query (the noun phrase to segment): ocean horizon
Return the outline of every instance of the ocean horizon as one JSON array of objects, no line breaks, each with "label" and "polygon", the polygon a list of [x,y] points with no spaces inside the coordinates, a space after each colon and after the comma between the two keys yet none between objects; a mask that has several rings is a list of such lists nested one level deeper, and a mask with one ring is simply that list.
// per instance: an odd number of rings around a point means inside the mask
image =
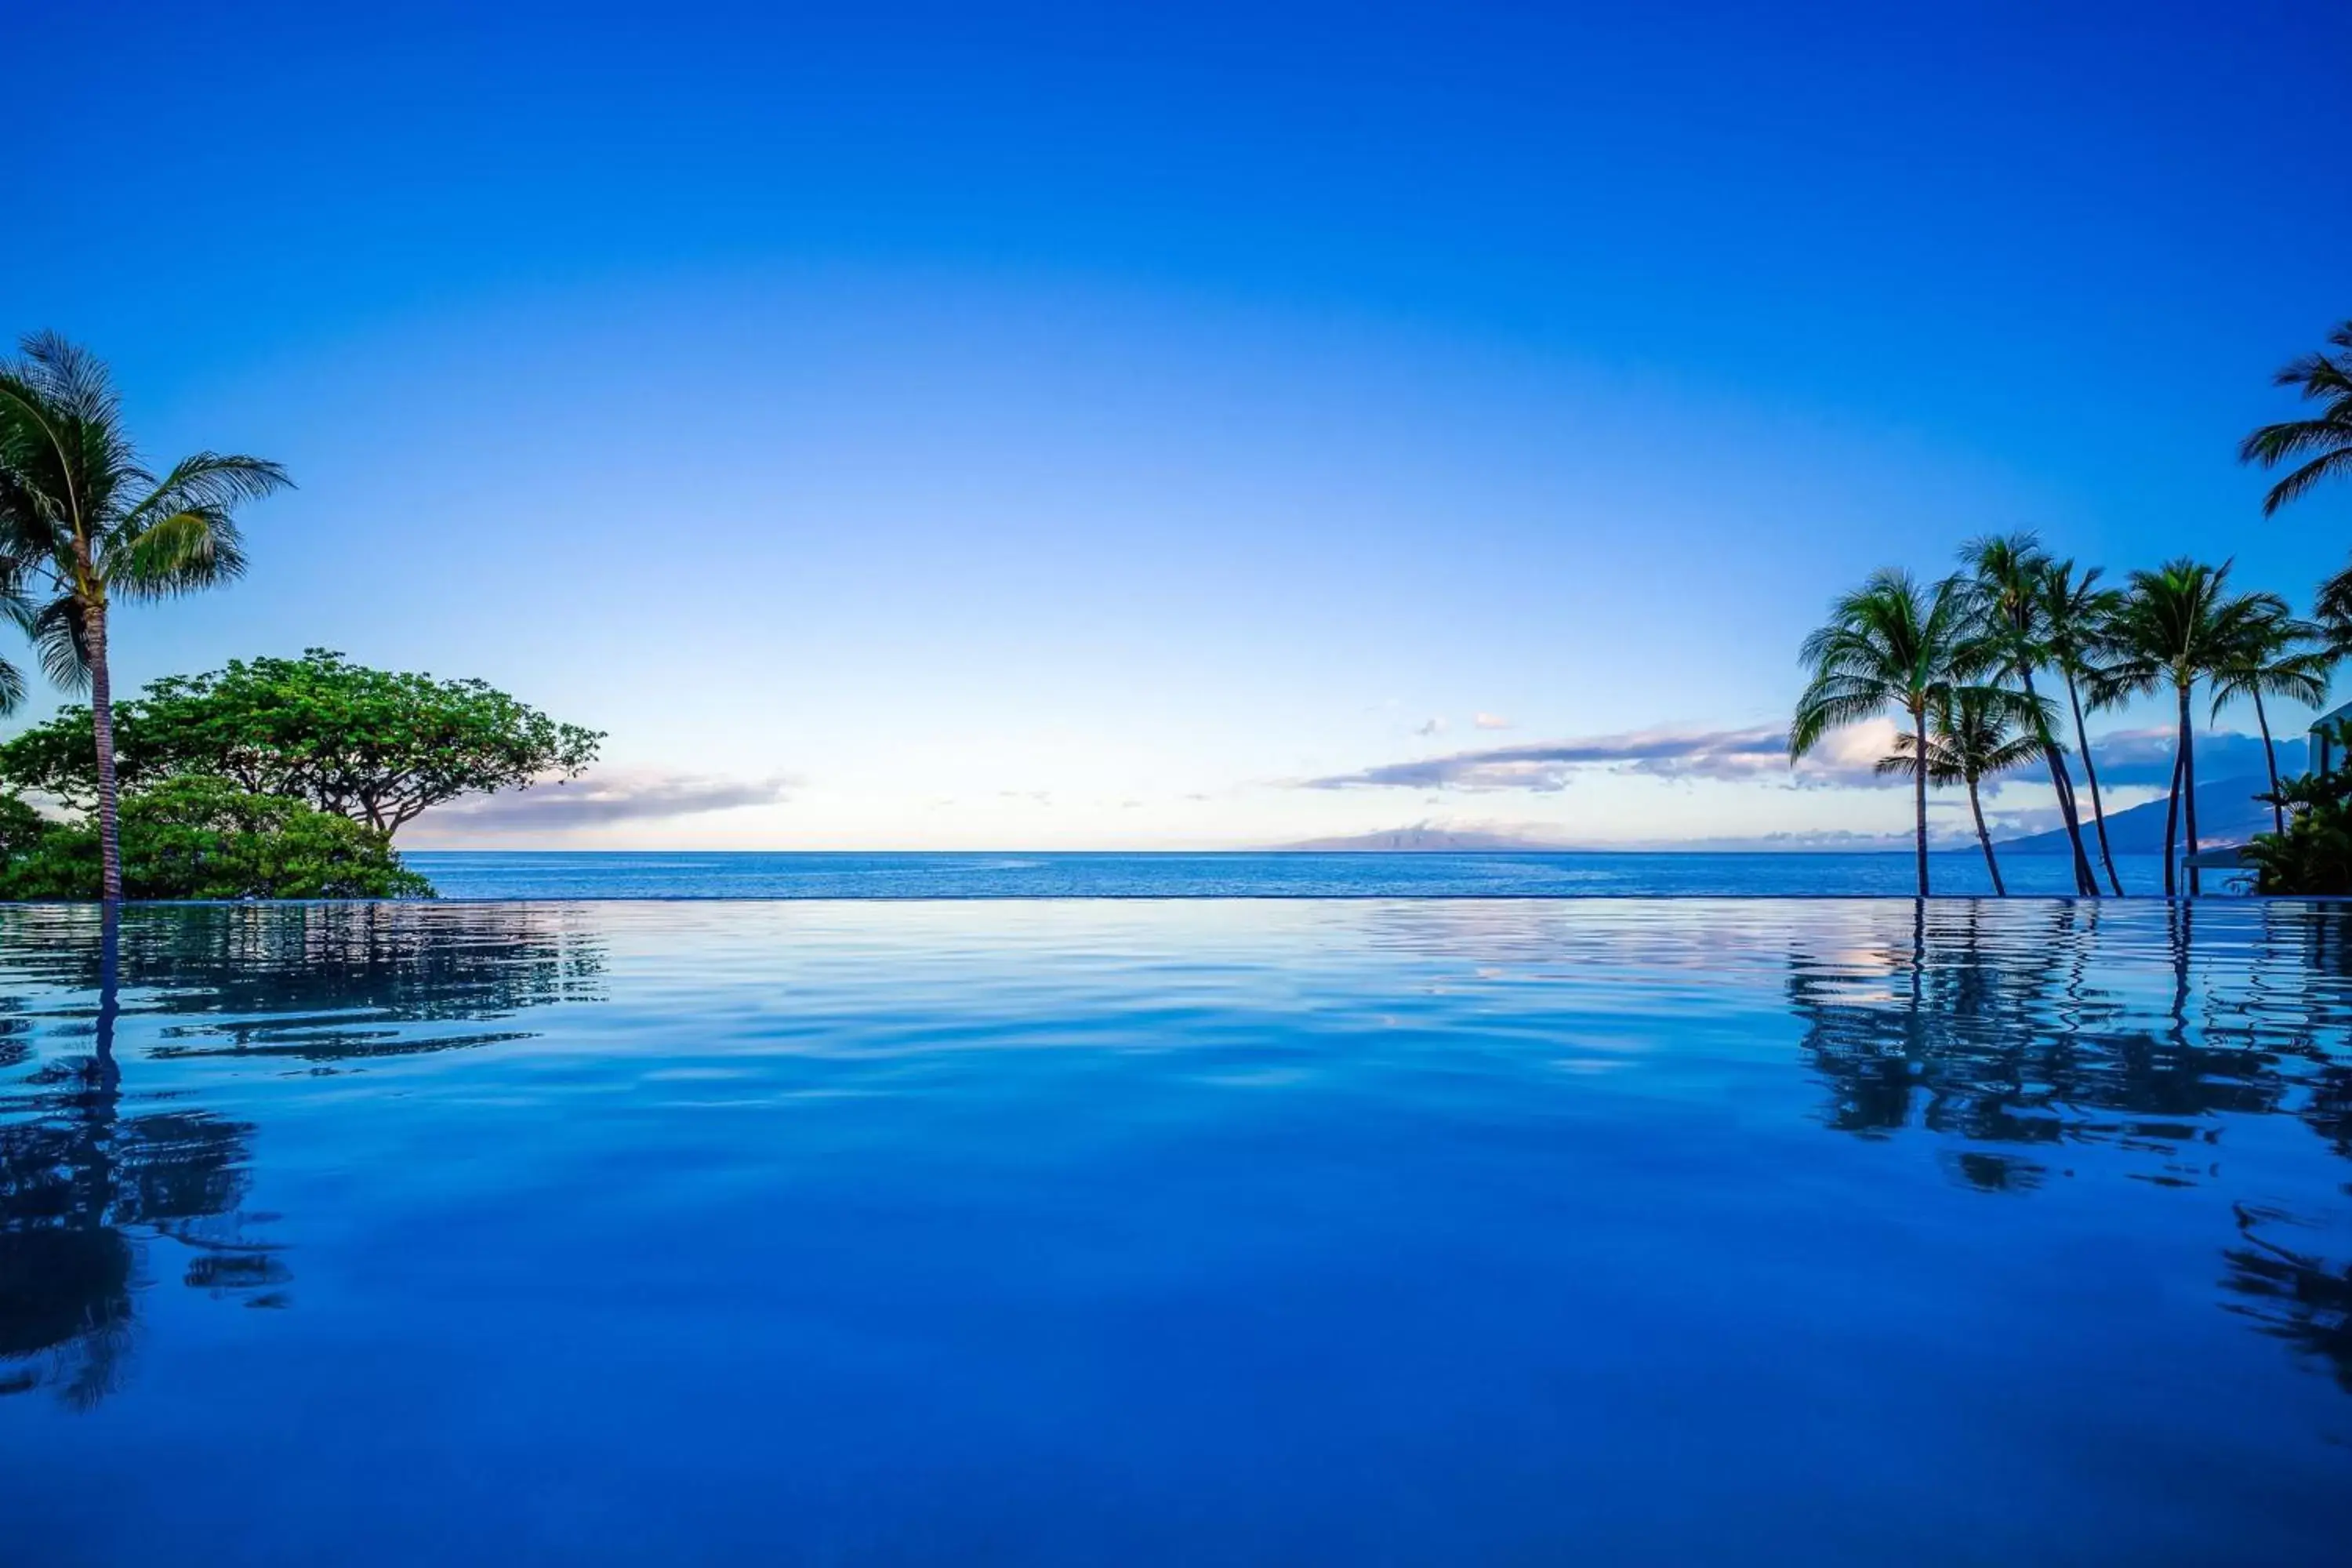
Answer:
[{"label": "ocean horizon", "polygon": [[[1912,898],[1914,861],[1909,852],[1591,850],[1562,851],[627,851],[436,849],[406,852],[406,862],[431,879],[443,899],[461,900],[698,900],[1348,899],[1352,898]],[[2002,858],[2001,871],[2012,896],[2072,897],[2070,861],[2063,856],[2023,854]],[[1980,854],[1973,849],[1931,851],[1931,892],[1937,896],[1984,897],[1994,891]],[[2163,889],[2161,856],[2117,856],[2117,870],[2126,894],[2156,896]],[[2232,890],[2229,875],[2210,872],[2204,880],[2209,894]]]}]

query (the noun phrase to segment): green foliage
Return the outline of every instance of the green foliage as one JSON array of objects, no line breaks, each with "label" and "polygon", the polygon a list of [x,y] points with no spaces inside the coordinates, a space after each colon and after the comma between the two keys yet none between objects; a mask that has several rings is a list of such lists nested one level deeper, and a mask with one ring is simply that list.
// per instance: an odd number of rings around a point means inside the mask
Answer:
[{"label": "green foliage", "polygon": [[[299,800],[250,793],[231,780],[190,774],[174,777],[124,801],[121,820],[124,894],[133,899],[376,899],[432,897],[430,882],[404,866],[386,836],[341,816],[315,810]],[[0,796],[0,897],[19,900],[89,900],[100,895],[100,867],[98,831],[90,823],[46,821],[15,796]]]},{"label": "green foliage", "polygon": [[2240,460],[2273,468],[2294,460],[2298,463],[2266,494],[2263,510],[2267,517],[2329,477],[2352,477],[2352,321],[2337,327],[2326,339],[2330,350],[2305,355],[2276,373],[2275,385],[2295,388],[2303,399],[2317,406],[2311,417],[2276,423],[2258,428],[2241,444]]},{"label": "green foliage", "polygon": [[124,426],[120,398],[102,361],[52,332],[25,337],[18,359],[0,367],[0,550],[16,568],[19,593],[37,584],[50,595],[40,602],[19,600],[48,674],[61,684],[80,685],[104,656],[102,617],[110,598],[163,599],[232,581],[242,574],[246,561],[235,514],[239,507],[289,486],[280,465],[253,457],[198,451],[159,473],[145,465]]},{"label": "green foliage", "polygon": [[[575,776],[594,759],[601,733],[558,721],[478,680],[437,680],[427,675],[389,672],[350,664],[338,653],[314,647],[299,658],[233,661],[218,672],[158,680],[114,710],[118,777],[131,791],[192,773],[226,778],[257,795],[292,797],[390,835],[429,807],[467,794],[525,787],[550,775]],[[97,784],[91,714],[75,707],[0,745],[0,779],[80,805],[93,798]]]},{"label": "green foliage", "polygon": [[[2243,858],[2255,870],[2257,893],[2291,896],[2352,896],[2352,763],[2284,781],[2269,799],[2289,812],[2283,831],[2256,835],[2244,847]],[[2341,756],[2352,743],[2352,724],[2337,724],[2331,734],[2332,748]]]}]

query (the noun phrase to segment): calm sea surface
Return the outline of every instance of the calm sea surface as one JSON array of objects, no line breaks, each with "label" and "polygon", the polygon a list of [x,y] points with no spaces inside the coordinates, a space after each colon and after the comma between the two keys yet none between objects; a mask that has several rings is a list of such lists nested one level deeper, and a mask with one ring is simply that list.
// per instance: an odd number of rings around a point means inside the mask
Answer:
[{"label": "calm sea surface", "polygon": [[[471,852],[415,851],[405,856],[446,897],[464,899],[865,899],[1149,898],[1912,896],[1915,863],[1906,854],[1521,853],[1495,854],[1106,853]],[[2017,854],[2003,859],[2003,875],[2011,892],[2058,895],[2074,892],[2070,858]],[[1931,884],[1937,894],[1986,894],[1993,889],[1980,856],[1974,851],[1932,856]],[[2126,893],[2161,891],[2161,856],[2121,856],[2116,866]],[[2208,876],[2207,892],[2221,892],[2226,878]]]},{"label": "calm sea surface", "polygon": [[9,1564],[1739,1563],[1983,1564],[2340,1564],[2352,1470],[2352,910],[2273,903],[1318,900],[217,906],[0,910],[0,1557]]}]

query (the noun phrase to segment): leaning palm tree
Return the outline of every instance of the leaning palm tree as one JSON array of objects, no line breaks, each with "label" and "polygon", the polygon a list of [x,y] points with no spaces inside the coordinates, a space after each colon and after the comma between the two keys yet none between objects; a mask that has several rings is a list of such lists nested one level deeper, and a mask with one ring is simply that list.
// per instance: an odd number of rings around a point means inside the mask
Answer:
[{"label": "leaning palm tree", "polygon": [[[2187,854],[2192,861],[2199,850],[2191,703],[2196,685],[2243,662],[2249,647],[2268,619],[2290,614],[2284,601],[2269,594],[2233,595],[2228,591],[2230,563],[2214,566],[2181,557],[2155,571],[2134,572],[2123,603],[2110,623],[2102,648],[2105,663],[2097,685],[2103,700],[2116,700],[2172,688],[2177,702],[2178,741],[2166,829],[2164,880],[2167,898],[2176,894],[2174,850],[2185,809]],[[2199,870],[2192,863],[2188,873],[2191,896],[2201,890]]]},{"label": "leaning palm tree", "polygon": [[1933,726],[1923,747],[1917,733],[1898,734],[1894,752],[1876,764],[1878,773],[1911,775],[1924,771],[1928,784],[1965,785],[1975,829],[1996,896],[2006,897],[2006,888],[1981,806],[1980,785],[1985,782],[2043,755],[2043,736],[2053,718],[2023,694],[2004,689],[1971,684],[1945,689],[1933,708]]},{"label": "leaning palm tree", "polygon": [[2122,895],[2105,818],[2103,796],[2084,721],[2084,689],[2096,687],[2098,645],[2106,624],[2123,600],[2120,592],[2097,586],[2103,569],[2092,566],[2078,573],[2072,559],[2046,563],[2040,581],[2038,596],[2044,632],[2044,647],[2052,667],[2065,689],[2074,727],[2075,748],[2084,769],[2101,859],[2112,892]]},{"label": "leaning palm tree", "polygon": [[2298,358],[2276,373],[2274,384],[2297,388],[2304,400],[2320,405],[2315,416],[2268,425],[2254,431],[2240,445],[2240,460],[2273,468],[2291,459],[2304,459],[2274,485],[2266,495],[2263,510],[2267,517],[2329,477],[2352,477],[2352,321],[2346,321],[2331,333],[2326,341],[2335,353],[2316,352]]},{"label": "leaning palm tree", "polygon": [[2100,890],[2084,841],[2073,783],[2053,727],[2041,720],[2046,712],[2036,691],[2035,673],[2053,662],[2042,598],[2043,584],[2050,562],[2032,534],[2021,533],[1976,538],[1964,546],[1959,559],[1969,574],[1967,592],[1975,625],[1972,635],[1980,662],[2018,686],[2041,728],[2035,735],[2046,763],[2073,858],[2076,891],[2084,896],[2097,897]]},{"label": "leaning palm tree", "polygon": [[[1836,601],[1828,622],[1805,638],[1801,656],[1812,676],[1798,703],[1789,740],[1791,763],[1811,752],[1832,729],[1898,711],[1909,718],[1913,735],[1928,733],[1930,709],[1962,677],[1968,608],[1958,583],[1950,577],[1924,589],[1906,573],[1887,570],[1874,574],[1863,588]],[[1917,890],[1923,898],[1929,892],[1927,822],[1927,772],[1921,768],[1915,778],[1915,836]]]},{"label": "leaning palm tree", "polygon": [[0,548],[25,587],[41,601],[26,616],[50,677],[63,686],[89,688],[96,742],[102,898],[118,900],[121,890],[110,663],[110,615],[115,602],[163,599],[224,583],[240,575],[246,564],[234,511],[239,506],[289,484],[280,466],[257,458],[202,452],[182,459],[160,476],[143,466],[124,428],[118,396],[101,361],[57,335],[26,336],[18,361],[0,366]]},{"label": "leaning palm tree", "polygon": [[2326,699],[2330,673],[2339,655],[2324,642],[2321,627],[2283,613],[2265,616],[2247,629],[2244,640],[2229,661],[2215,670],[2211,681],[2212,714],[2216,719],[2228,703],[2242,697],[2252,700],[2264,752],[2276,832],[2285,833],[2284,809],[2279,799],[2280,779],[2273,740],[2268,721],[2264,699],[2273,696],[2316,709]]}]

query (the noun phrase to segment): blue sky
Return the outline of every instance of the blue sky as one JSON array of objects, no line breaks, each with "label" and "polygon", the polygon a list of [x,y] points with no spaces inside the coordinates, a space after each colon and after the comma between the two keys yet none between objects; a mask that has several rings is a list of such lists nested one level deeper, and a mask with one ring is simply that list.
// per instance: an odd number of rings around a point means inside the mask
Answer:
[{"label": "blue sky", "polygon": [[[2352,312],[2352,172],[2343,164],[2352,12],[2338,5],[1885,7],[1257,7],[1119,16],[1108,8],[403,7],[64,5],[12,9],[12,51],[91,96],[32,117],[0,287],[11,329],[56,326],[109,357],[152,447],[254,449],[287,462],[303,488],[250,516],[256,570],[236,590],[127,617],[117,655],[127,681],[322,643],[370,662],[482,677],[612,736],[592,784],[418,823],[414,841],[741,847],[1240,846],[1435,821],[1616,842],[1897,830],[1906,805],[1838,762],[1805,781],[1725,740],[1776,725],[1799,688],[1793,648],[1832,595],[1882,563],[1938,571],[1968,534],[2022,528],[2116,572],[2181,552],[2235,557],[2243,581],[2303,595],[2352,546],[2352,492],[2325,492],[2266,524],[2235,438],[2286,407],[2267,374]],[[1399,765],[1538,743],[1592,760],[1522,771]],[[2000,808],[2031,822],[2045,797],[2017,784]],[[1391,768],[1402,782],[1306,787]]]}]

